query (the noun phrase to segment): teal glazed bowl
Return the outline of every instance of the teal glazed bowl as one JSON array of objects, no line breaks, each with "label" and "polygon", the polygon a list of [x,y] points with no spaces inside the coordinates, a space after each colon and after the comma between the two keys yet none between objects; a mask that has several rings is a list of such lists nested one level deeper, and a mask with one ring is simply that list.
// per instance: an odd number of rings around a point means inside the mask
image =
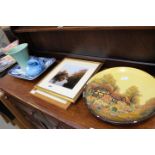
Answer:
[{"label": "teal glazed bowl", "polygon": [[29,59],[28,48],[28,43],[24,43],[19,45],[18,45],[8,51],[7,54],[13,57],[17,62],[24,72],[26,71],[26,69],[27,63]]}]

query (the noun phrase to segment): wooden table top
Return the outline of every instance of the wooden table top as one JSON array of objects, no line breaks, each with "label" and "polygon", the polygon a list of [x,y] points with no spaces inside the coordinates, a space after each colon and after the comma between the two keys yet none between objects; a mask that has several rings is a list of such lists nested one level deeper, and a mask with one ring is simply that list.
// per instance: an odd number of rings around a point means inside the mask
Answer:
[{"label": "wooden table top", "polygon": [[51,104],[40,99],[30,94],[30,92],[33,87],[40,79],[38,80],[32,81],[28,81],[20,79],[15,78],[8,75],[7,75],[0,79],[0,89],[12,96],[29,105],[59,120],[75,128],[155,128],[155,117],[153,117],[141,123],[133,125],[113,125],[99,120],[90,113],[87,107],[84,103],[82,98],[81,96],[77,102],[78,103],[73,104],[66,110],[64,110]]}]

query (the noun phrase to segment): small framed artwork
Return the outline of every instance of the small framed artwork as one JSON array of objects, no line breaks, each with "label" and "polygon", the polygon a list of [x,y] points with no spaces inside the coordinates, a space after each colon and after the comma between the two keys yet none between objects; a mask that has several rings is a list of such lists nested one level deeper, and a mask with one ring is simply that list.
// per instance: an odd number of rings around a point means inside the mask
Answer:
[{"label": "small framed artwork", "polygon": [[8,56],[5,56],[1,58],[0,59],[0,73],[12,66],[12,65],[16,63],[16,62],[11,56],[7,55]]},{"label": "small framed artwork", "polygon": [[82,91],[82,89],[91,76],[100,68],[102,63],[98,62],[84,60],[68,58],[66,58],[55,67],[48,75],[35,86],[36,88],[51,94],[56,96],[70,101],[70,102],[74,102],[79,96]]}]

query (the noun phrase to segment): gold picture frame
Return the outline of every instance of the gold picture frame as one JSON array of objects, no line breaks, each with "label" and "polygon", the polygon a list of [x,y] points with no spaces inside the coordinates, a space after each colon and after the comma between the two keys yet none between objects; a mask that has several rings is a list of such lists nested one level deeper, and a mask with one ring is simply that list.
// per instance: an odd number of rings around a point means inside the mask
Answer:
[{"label": "gold picture frame", "polygon": [[37,89],[35,88],[33,88],[30,92],[31,94],[43,100],[48,102],[49,103],[57,106],[63,109],[68,110],[66,109],[70,106],[71,102],[65,100],[52,95],[45,92]]},{"label": "gold picture frame", "polygon": [[103,63],[86,60],[77,59],[71,58],[64,58],[52,71],[47,74],[45,78],[43,78],[36,86],[35,84],[35,88],[42,91],[55,96],[69,101],[70,102],[75,102],[83,90],[84,86],[89,79],[93,74],[99,70]]}]

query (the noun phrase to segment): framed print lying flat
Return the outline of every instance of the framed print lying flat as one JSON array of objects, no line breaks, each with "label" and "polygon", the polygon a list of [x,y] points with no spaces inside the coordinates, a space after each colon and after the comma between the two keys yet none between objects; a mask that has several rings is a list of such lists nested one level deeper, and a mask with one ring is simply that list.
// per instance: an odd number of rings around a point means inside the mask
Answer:
[{"label": "framed print lying flat", "polygon": [[82,91],[82,89],[91,76],[100,68],[102,63],[98,62],[84,60],[68,58],[66,58],[60,62],[48,75],[35,86],[36,88],[41,90],[47,93],[49,93],[58,97],[63,98],[71,102],[75,102],[75,101],[79,96]]},{"label": "framed print lying flat", "polygon": [[66,110],[70,105],[71,103],[68,101],[57,97],[47,93],[43,91],[39,90],[35,88],[31,90],[30,93],[35,96],[45,101],[47,101],[47,102],[59,107]]}]

